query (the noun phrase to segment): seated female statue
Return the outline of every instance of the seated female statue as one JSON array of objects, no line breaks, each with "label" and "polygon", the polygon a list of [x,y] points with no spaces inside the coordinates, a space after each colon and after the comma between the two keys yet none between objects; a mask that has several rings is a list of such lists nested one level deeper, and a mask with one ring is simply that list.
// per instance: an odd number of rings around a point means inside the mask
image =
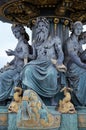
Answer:
[{"label": "seated female statue", "polygon": [[83,28],[83,26],[81,22],[79,21],[78,21],[73,24],[72,33],[71,35],[67,40],[64,45],[65,60],[65,64],[67,67],[67,75],[68,83],[69,87],[72,87],[73,89],[74,94],[72,98],[74,98],[73,101],[75,104],[76,105],[86,105],[86,100],[85,96],[86,92],[86,65],[82,60],[80,56],[82,55],[83,51],[81,44],[79,41],[79,36],[81,35]]},{"label": "seated female statue", "polygon": [[0,74],[0,101],[4,101],[4,100],[8,99],[8,98],[10,95],[12,88],[17,85],[17,81],[19,80],[19,76],[22,69],[24,65],[24,58],[28,57],[29,51],[28,46],[29,48],[29,46],[28,42],[29,38],[23,26],[21,25],[13,25],[12,27],[12,31],[14,35],[18,41],[18,43],[15,49],[16,50],[12,50],[10,49],[6,51],[6,52],[8,56],[14,56],[14,58],[9,64],[6,68],[4,68],[2,72]]}]

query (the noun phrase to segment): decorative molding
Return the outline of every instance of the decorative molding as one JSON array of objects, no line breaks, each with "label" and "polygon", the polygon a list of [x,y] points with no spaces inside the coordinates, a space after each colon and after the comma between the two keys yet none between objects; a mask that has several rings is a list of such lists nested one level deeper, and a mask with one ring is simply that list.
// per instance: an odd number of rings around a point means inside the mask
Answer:
[{"label": "decorative molding", "polygon": [[28,22],[30,20],[39,16],[54,16],[59,18],[60,17],[66,17],[73,20],[74,22],[78,20],[82,21],[80,22],[86,23],[86,0],[76,0],[78,1],[72,0],[61,0],[63,1],[57,0],[59,1],[55,0],[43,0],[45,1],[39,0],[33,0],[35,1],[29,0],[1,0],[0,3],[0,18],[2,21],[6,21],[6,22],[8,21],[14,23],[21,23],[26,25]]}]

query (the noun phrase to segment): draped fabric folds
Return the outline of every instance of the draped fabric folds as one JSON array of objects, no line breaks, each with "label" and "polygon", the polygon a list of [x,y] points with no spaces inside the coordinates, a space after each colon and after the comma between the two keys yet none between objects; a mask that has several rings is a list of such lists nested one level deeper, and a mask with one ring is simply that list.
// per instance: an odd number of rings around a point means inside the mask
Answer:
[{"label": "draped fabric folds", "polygon": [[39,60],[34,60],[30,62],[25,66],[24,67],[23,71],[22,71],[21,75],[23,86],[27,86],[27,89],[30,88],[37,92],[40,95],[46,97],[51,97],[55,95],[57,93],[58,89],[58,85],[57,78],[59,77],[59,73],[57,72],[55,67],[52,65],[51,61],[43,59],[41,60],[37,59]]}]

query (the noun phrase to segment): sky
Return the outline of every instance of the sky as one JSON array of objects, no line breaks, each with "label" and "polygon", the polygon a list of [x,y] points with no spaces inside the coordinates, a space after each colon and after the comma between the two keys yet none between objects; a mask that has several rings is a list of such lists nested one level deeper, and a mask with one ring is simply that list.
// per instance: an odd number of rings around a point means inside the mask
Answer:
[{"label": "sky", "polygon": [[[12,56],[8,56],[6,55],[5,50],[11,49],[14,50],[17,44],[17,40],[16,39],[12,33],[11,28],[11,24],[5,23],[4,23],[0,21],[0,68],[4,66],[7,62],[11,61],[13,58]],[[31,43],[31,30],[29,28],[25,27],[26,30],[30,37],[30,39],[29,43]],[[86,31],[86,26],[85,24],[83,31]]]}]

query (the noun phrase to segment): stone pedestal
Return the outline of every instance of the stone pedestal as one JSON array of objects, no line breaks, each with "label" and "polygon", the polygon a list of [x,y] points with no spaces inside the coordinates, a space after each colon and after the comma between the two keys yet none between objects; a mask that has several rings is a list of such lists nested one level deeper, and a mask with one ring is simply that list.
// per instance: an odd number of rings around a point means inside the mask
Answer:
[{"label": "stone pedestal", "polygon": [[34,129],[36,128],[32,129],[26,128],[28,129],[24,128],[19,128],[15,130],[59,130],[59,128],[46,129]]},{"label": "stone pedestal", "polygon": [[[54,126],[52,126],[50,125],[49,127],[45,127],[41,126],[39,128],[37,124],[37,127],[30,127],[20,126],[19,125],[18,130],[59,130],[59,129],[61,122],[61,115],[57,110],[56,112],[55,107],[51,106],[49,106],[48,109],[52,115],[53,115],[57,118],[56,119],[54,123]],[[27,124],[27,121],[26,122]],[[33,123],[33,125],[34,125],[34,124]]]},{"label": "stone pedestal", "polygon": [[0,107],[0,130],[8,130],[8,111],[7,107],[1,106]]},{"label": "stone pedestal", "polygon": [[78,130],[86,130],[86,107],[78,107],[77,109],[78,113],[77,116],[78,118],[77,117],[78,121]]},{"label": "stone pedestal", "polygon": [[59,129],[60,130],[78,130],[77,118],[77,114],[62,114],[61,119],[61,125]]},{"label": "stone pedestal", "polygon": [[[57,113],[60,120],[60,123],[58,128],[52,128],[46,129],[40,128],[42,129],[36,129],[39,130],[86,130],[86,107],[78,107],[77,109],[77,113],[73,114],[60,114],[59,112],[55,111],[55,109],[56,108],[52,107],[47,108],[54,114],[56,114]],[[36,130],[35,128],[29,129],[31,128],[27,128],[21,127],[22,128],[17,128],[17,114],[15,113],[8,113],[8,108],[3,106],[0,106],[0,130]]]},{"label": "stone pedestal", "polygon": [[8,116],[8,130],[17,130],[16,121],[17,123],[17,114],[15,113],[9,113]]}]

